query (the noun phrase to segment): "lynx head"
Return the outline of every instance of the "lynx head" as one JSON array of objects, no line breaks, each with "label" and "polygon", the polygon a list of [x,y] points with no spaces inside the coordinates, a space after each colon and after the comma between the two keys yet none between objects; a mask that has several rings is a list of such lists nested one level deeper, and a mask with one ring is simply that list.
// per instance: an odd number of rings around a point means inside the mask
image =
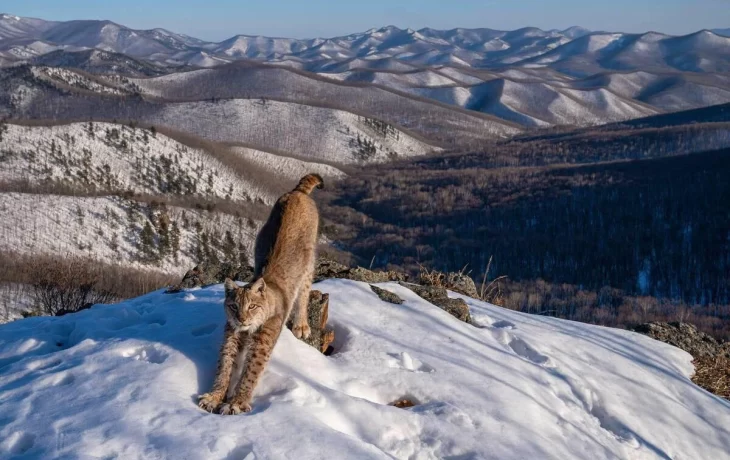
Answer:
[{"label": "lynx head", "polygon": [[266,285],[263,279],[259,278],[258,280],[242,288],[230,279],[226,279],[225,284],[225,308],[227,319],[230,325],[238,331],[253,332],[259,328],[270,318],[272,311],[268,297]]}]

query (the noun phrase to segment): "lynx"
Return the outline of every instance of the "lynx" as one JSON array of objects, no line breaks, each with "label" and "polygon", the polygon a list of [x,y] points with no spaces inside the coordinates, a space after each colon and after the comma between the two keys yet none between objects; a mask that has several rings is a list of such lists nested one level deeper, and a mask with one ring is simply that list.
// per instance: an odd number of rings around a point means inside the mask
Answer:
[{"label": "lynx", "polygon": [[296,337],[310,337],[310,328],[307,322],[307,309],[313,274],[319,220],[316,205],[309,195],[314,188],[323,188],[323,180],[318,174],[311,174],[302,178],[295,189],[279,198],[256,240],[255,253],[254,281],[242,288],[227,278],[225,284],[225,311],[227,319],[223,344],[220,351],[217,373],[212,390],[208,393],[200,396],[198,406],[207,411],[228,415],[251,411],[251,401],[254,390],[265,368],[284,325],[293,311],[293,332]]}]

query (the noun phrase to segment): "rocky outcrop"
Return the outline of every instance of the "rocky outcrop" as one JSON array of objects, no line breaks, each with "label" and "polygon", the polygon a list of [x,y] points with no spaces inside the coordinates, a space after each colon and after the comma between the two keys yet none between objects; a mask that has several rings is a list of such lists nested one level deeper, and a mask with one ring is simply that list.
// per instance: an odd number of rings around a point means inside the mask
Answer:
[{"label": "rocky outcrop", "polygon": [[[372,290],[384,301],[396,304],[402,304],[404,300],[391,291],[375,286],[371,283],[397,282],[408,288],[424,299],[430,302],[462,321],[471,323],[471,317],[468,305],[461,299],[448,298],[446,287],[431,285],[422,286],[405,282],[409,279],[407,274],[394,271],[375,271],[359,267],[352,268],[327,259],[321,258],[316,261],[314,282],[334,278],[345,279],[369,283]],[[226,264],[201,263],[186,273],[181,282],[167,290],[168,293],[176,293],[186,289],[222,283],[226,278],[247,283],[253,279],[253,268],[249,266],[238,266]],[[329,300],[328,294],[313,290],[310,294],[308,313],[308,319],[312,335],[303,341],[326,354],[334,340],[334,329],[327,327]],[[449,289],[476,297],[476,289],[472,280],[468,276],[460,274],[448,274]],[[291,328],[291,322],[286,326]]]},{"label": "rocky outcrop", "polygon": [[713,357],[722,355],[726,357],[730,358],[730,343],[726,343],[722,344],[712,337],[700,331],[693,324],[675,322],[669,323],[654,322],[639,325],[633,328],[634,331],[643,334],[660,341],[667,343],[683,350],[689,353],[696,358]]},{"label": "rocky outcrop", "polygon": [[471,277],[463,273],[459,272],[442,273],[435,270],[430,271],[422,268],[419,278],[419,284],[423,286],[433,286],[442,287],[468,296],[474,298],[479,298],[475,283]]},{"label": "rocky outcrop", "polygon": [[[329,295],[316,290],[311,290],[308,309],[308,322],[311,330],[311,334],[309,338],[301,340],[323,353],[327,352],[335,337],[333,329],[327,327],[329,302]],[[293,326],[291,320],[286,324],[289,329]]]},{"label": "rocky outcrop", "polygon": [[446,288],[473,298],[479,298],[476,286],[472,278],[467,275],[459,273],[449,273],[447,276],[447,283]]},{"label": "rocky outcrop", "polygon": [[469,307],[463,299],[457,298],[449,298],[447,292],[446,288],[435,286],[422,286],[403,282],[399,282],[399,284],[409,289],[425,300],[437,306],[461,321],[472,324]]},{"label": "rocky outcrop", "polygon": [[691,354],[694,358],[693,362],[695,369],[692,379],[695,384],[718,396],[730,400],[730,342],[720,343],[712,337],[698,330],[694,325],[686,323],[664,323],[656,322],[643,324],[633,328],[634,331],[644,334],[654,339],[670,344]]},{"label": "rocky outcrop", "polygon": [[370,285],[371,290],[382,300],[389,303],[396,304],[403,304],[404,300],[394,293],[385,289],[383,289],[373,285]]},{"label": "rocky outcrop", "polygon": [[204,262],[197,265],[186,273],[183,277],[182,281],[176,285],[168,288],[167,293],[177,293],[184,289],[190,289],[196,287],[202,287],[222,283],[228,278],[237,281],[246,282],[251,281],[254,272],[253,267],[246,265],[236,265],[225,263],[220,264]]},{"label": "rocky outcrop", "polygon": [[327,279],[333,278],[346,279],[370,283],[381,283],[395,281],[408,281],[408,274],[392,271],[374,271],[359,267],[351,268],[333,261],[321,258],[316,261],[314,282],[318,282]]}]

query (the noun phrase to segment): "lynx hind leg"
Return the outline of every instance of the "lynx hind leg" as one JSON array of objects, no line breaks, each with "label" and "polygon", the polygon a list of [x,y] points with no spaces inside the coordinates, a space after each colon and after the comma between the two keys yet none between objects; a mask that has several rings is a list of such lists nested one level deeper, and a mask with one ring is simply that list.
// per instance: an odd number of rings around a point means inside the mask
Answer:
[{"label": "lynx hind leg", "polygon": [[307,339],[311,334],[311,330],[308,321],[308,309],[311,286],[311,277],[307,277],[302,286],[296,299],[292,314],[293,314],[293,324],[292,331],[295,337]]}]

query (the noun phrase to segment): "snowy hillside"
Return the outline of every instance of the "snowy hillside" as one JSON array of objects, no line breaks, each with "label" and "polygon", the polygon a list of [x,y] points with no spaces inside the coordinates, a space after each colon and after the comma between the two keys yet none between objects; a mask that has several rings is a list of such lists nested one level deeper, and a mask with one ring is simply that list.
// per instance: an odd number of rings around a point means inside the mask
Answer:
[{"label": "snowy hillside", "polygon": [[[247,218],[216,212],[170,206],[162,207],[112,196],[91,197],[10,193],[0,193],[0,251],[22,254],[68,256],[74,255],[118,265],[148,268],[167,273],[180,275],[199,262],[204,254],[211,250],[220,253],[219,257],[236,258],[240,249],[251,255],[256,234],[261,223]],[[145,243],[145,231],[149,232],[149,242]]]},{"label": "snowy hillside", "polygon": [[6,124],[4,133],[0,135],[0,181],[25,181],[31,184],[54,182],[69,184],[81,188],[119,192],[124,191],[151,194],[192,195],[209,198],[225,198],[235,200],[250,200],[261,199],[272,204],[274,197],[259,186],[245,180],[205,151],[191,148],[152,130],[108,123],[76,123],[67,125],[32,127]]},{"label": "snowy hillside", "polygon": [[237,154],[263,169],[273,174],[277,177],[295,182],[307,174],[314,172],[319,174],[326,178],[340,179],[346,174],[336,167],[323,164],[305,161],[299,159],[243,147],[231,147],[232,151]]},{"label": "snowy hillside", "polygon": [[391,159],[421,155],[441,149],[421,141],[384,122],[343,111],[286,102],[249,99],[235,99],[216,102],[199,102],[167,104],[150,120],[159,125],[171,126],[210,140],[248,144],[268,150],[285,152],[312,161],[322,160],[341,163],[380,162]]},{"label": "snowy hillside", "polygon": [[[407,300],[402,306],[384,303],[363,283],[330,279],[314,287],[330,294],[330,322],[336,330],[335,354],[326,357],[284,331],[254,397],[252,413],[238,416],[209,415],[196,407],[196,396],[206,391],[212,382],[224,322],[222,285],[169,295],[156,292],[139,298],[62,317],[31,318],[0,326],[0,403],[0,454],[5,458],[191,458],[232,459],[327,458],[336,453],[339,458],[588,459],[722,459],[730,449],[730,404],[691,384],[691,356],[675,348],[630,332],[517,313],[468,299],[477,327],[463,323],[396,284],[381,285]],[[406,397],[417,405],[403,410],[388,404]]]}]

